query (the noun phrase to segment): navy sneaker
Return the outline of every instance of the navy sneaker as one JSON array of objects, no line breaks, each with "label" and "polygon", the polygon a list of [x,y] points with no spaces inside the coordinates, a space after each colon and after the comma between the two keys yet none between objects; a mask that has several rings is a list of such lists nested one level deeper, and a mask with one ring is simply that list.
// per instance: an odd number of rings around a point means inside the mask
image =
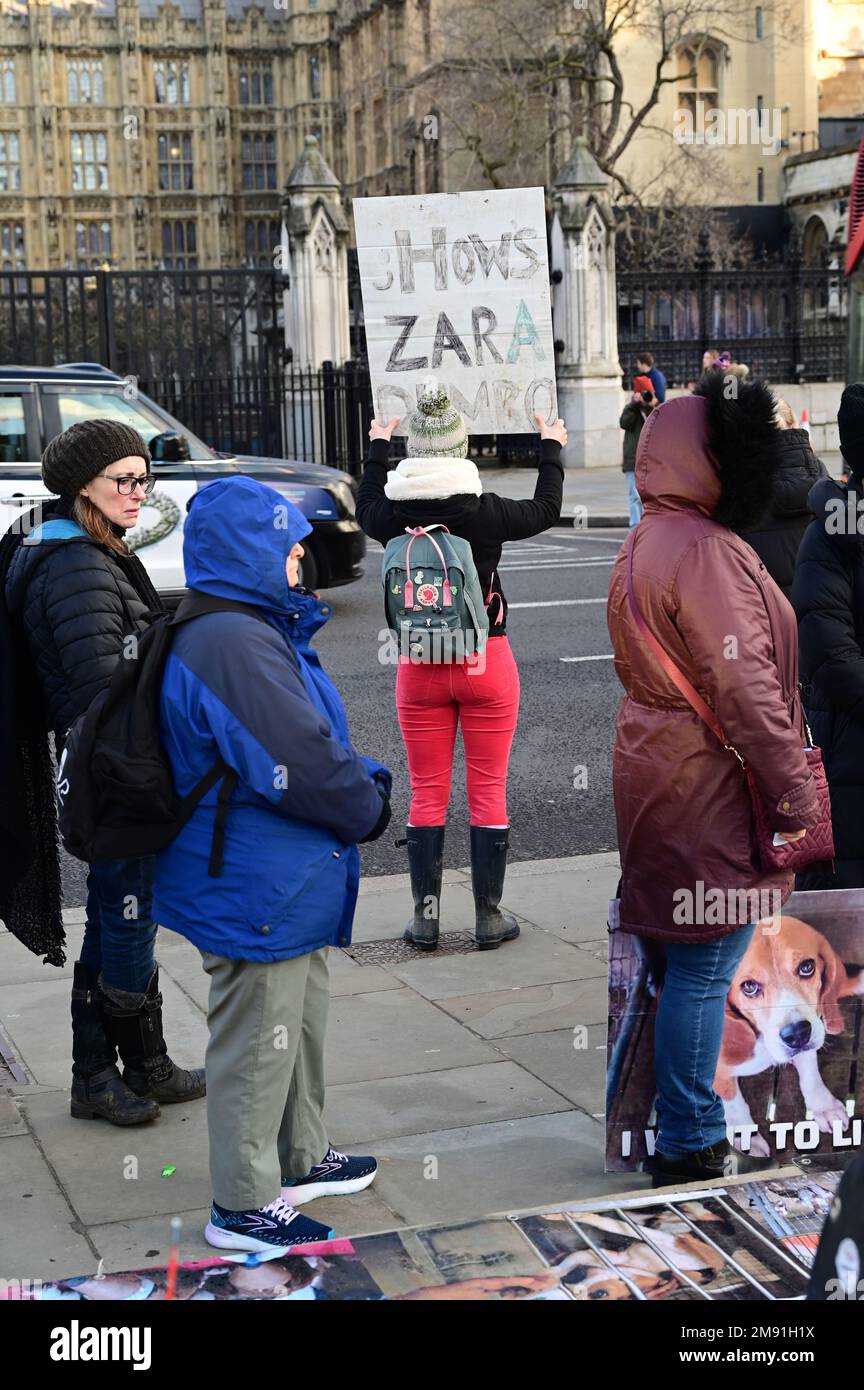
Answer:
[{"label": "navy sneaker", "polygon": [[205,1237],[209,1244],[221,1249],[253,1252],[267,1259],[280,1257],[296,1246],[331,1239],[335,1233],[329,1226],[304,1217],[288,1202],[279,1197],[261,1209],[242,1211],[232,1211],[212,1203],[210,1220],[205,1230]]},{"label": "navy sneaker", "polygon": [[299,1179],[282,1178],[281,1194],[285,1201],[297,1206],[322,1196],[347,1195],[359,1192],[369,1186],[373,1182],[378,1170],[377,1160],[370,1156],[350,1156],[329,1148],[323,1160],[312,1168],[309,1174]]}]

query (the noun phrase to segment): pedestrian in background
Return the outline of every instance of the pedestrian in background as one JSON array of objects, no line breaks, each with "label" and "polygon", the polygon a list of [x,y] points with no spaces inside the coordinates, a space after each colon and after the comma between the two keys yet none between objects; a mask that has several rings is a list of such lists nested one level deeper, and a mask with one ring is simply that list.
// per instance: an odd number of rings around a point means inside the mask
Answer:
[{"label": "pedestrian in background", "polygon": [[[141,633],[162,606],[143,565],[126,544],[125,533],[137,524],[142,505],[154,486],[148,447],[137,432],[121,422],[101,419],[76,423],[49,442],[42,459],[43,483],[60,498],[43,508],[44,521],[22,538],[8,565],[5,594],[8,610],[25,633],[44,703],[46,728],[52,730],[58,761],[68,729],[108,685],[127,637]],[[84,935],[79,960],[74,963],[72,994],[72,1115],[77,1118],[104,1118],[117,1125],[133,1125],[159,1117],[161,1104],[194,1100],[205,1093],[204,1072],[177,1067],[168,1055],[162,1029],[162,999],[154,950],[157,928],[152,911],[153,857],[136,857],[132,843],[129,857],[89,865]],[[41,833],[57,835],[53,791],[41,801],[50,823]],[[125,1066],[122,1079],[116,1065],[118,1053]]]},{"label": "pedestrian in background", "polygon": [[623,441],[622,468],[627,480],[628,492],[629,523],[631,528],[638,524],[642,514],[642,507],[635,479],[635,464],[638,441],[644,422],[658,403],[651,379],[645,376],[636,376],[633,382],[633,392],[620,417],[619,426],[624,432]]},{"label": "pedestrian in background", "polygon": [[787,598],[791,600],[796,561],[802,538],[812,517],[807,504],[808,495],[816,482],[828,476],[828,470],[812,449],[807,431],[799,428],[793,411],[787,402],[781,399],[777,403],[777,418],[779,454],[769,507],[753,528],[740,535],[754,549],[771,576]]},{"label": "pedestrian in background", "polygon": [[[820,820],[817,792],[804,754],[797,689],[797,633],[792,609],[739,535],[767,507],[778,451],[774,398],[762,383],[744,383],[734,399],[725,397],[722,375],[714,372],[696,394],[675,399],[653,413],[641,432],[635,469],[645,514],[620,551],[612,574],[607,613],[618,675],[625,692],[616,721],[613,785],[622,873],[619,892],[621,929],[663,944],[665,973],[655,1021],[654,1050],[658,1124],[655,1155],[649,1164],[657,1182],[700,1180],[722,1176],[730,1155],[723,1102],[713,1089],[728,989],[753,933],[753,921],[738,921],[737,902],[749,902],[751,891],[777,893],[783,902],[793,889],[792,875],[760,868],[750,796],[737,759],[694,710],[645,634],[651,632],[669,661],[707,703],[754,776],[775,833],[791,842]],[[717,888],[731,904],[717,925],[685,907],[698,901],[700,883],[705,894]]]},{"label": "pedestrian in background", "polygon": [[864,539],[859,529],[864,511],[864,384],[849,384],[842,393],[838,416],[840,450],[850,475],[844,484],[825,476],[809,492],[808,507],[812,518],[800,542],[791,597],[798,617],[803,696],[815,743],[821,748],[830,790],[835,851],[834,874],[809,869],[797,877],[799,889],[864,888],[864,819],[861,812],[864,789]]},{"label": "pedestrian in background", "polygon": [[654,358],[650,351],[643,350],[636,355],[636,370],[637,374],[649,377],[658,403],[662,404],[665,400],[667,388],[667,382],[664,375],[655,364]]},{"label": "pedestrian in background", "polygon": [[509,844],[506,786],[510,752],[518,718],[519,676],[507,635],[507,602],[497,570],[504,542],[541,534],[560,519],[564,471],[559,457],[568,435],[561,419],[550,426],[538,415],[541,460],[533,499],[515,500],[484,492],[477,466],[467,458],[468,434],[464,419],[433,381],[419,394],[418,407],[407,416],[407,455],[388,476],[389,442],[399,418],[383,426],[374,421],[369,433],[371,444],[357,498],[357,517],[366,534],[384,545],[410,528],[441,524],[469,542],[488,613],[489,630],[483,671],[464,666],[413,664],[404,657],[397,666],[396,706],[407,755],[412,796],[406,832],[414,911],[405,938],[430,950],[437,946],[445,828],[457,727],[461,723],[465,752],[476,938],[479,949],[495,948],[519,934],[518,922],[500,908]]},{"label": "pedestrian in background", "polygon": [[324,1124],[324,1044],[329,1000],[327,947],[349,945],[359,882],[358,842],[380,836],[388,822],[390,779],[387,769],[353,751],[342,701],[310,644],[332,610],[297,582],[309,522],[282,494],[250,478],[238,476],[211,482],[192,496],[184,532],[184,569],[190,591],[241,604],[245,611],[208,612],[178,628],[165,666],[160,703],[163,739],[179,797],[187,794],[221,758],[234,771],[219,871],[214,873],[211,854],[217,812],[226,784],[210,789],[170,845],[157,855],[154,905],[160,922],[198,947],[209,979],[208,1121],[213,1202],[205,1239],[219,1248],[279,1255],[299,1243],[329,1237],[329,1227],[304,1218],[295,1208],[319,1196],[354,1193],[371,1184],[378,1168],[374,1158],[349,1156],[331,1148]]}]

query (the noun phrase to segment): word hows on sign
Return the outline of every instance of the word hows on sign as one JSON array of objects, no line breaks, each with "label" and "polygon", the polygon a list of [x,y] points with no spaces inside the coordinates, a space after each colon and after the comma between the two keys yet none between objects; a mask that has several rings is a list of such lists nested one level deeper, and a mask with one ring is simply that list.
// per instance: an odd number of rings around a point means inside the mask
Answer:
[{"label": "word hows on sign", "polygon": [[414,406],[422,379],[433,370],[466,420],[470,434],[521,433],[536,430],[535,411],[553,420],[558,416],[543,192],[541,188],[353,200],[368,355],[377,419],[384,421],[396,414],[404,417]]}]

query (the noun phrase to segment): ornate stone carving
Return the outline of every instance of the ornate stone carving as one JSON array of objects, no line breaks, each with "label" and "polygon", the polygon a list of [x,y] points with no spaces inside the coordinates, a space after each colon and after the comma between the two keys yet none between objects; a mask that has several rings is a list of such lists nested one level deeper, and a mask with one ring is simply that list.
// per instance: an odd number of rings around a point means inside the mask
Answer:
[{"label": "ornate stone carving", "polygon": [[314,264],[316,272],[328,275],[332,275],[335,269],[335,237],[329,222],[322,214],[319,218],[313,234],[313,242]]}]

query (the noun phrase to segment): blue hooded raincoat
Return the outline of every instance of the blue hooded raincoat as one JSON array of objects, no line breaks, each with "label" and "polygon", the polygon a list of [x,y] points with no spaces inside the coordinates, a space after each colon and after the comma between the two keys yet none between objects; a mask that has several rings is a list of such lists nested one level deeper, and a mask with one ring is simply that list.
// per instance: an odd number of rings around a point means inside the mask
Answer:
[{"label": "blue hooded raincoat", "polygon": [[349,943],[359,881],[358,841],[370,834],[383,812],[382,792],[390,793],[390,776],[385,768],[353,751],[343,703],[309,642],[331,613],[329,606],[307,591],[288,586],[285,567],[290,549],[312,529],[299,510],[272,488],[242,476],[218,480],[200,489],[191,500],[184,535],[184,570],[189,588],[257,607],[266,621],[234,612],[205,614],[178,628],[166,665],[161,696],[162,734],[178,795],[184,796],[221,756],[240,776],[228,808],[222,873],[217,877],[207,875],[218,785],[206,795],[176,839],[157,858],[154,901],[155,920],[191,940],[200,949],[226,958],[268,962]]}]

